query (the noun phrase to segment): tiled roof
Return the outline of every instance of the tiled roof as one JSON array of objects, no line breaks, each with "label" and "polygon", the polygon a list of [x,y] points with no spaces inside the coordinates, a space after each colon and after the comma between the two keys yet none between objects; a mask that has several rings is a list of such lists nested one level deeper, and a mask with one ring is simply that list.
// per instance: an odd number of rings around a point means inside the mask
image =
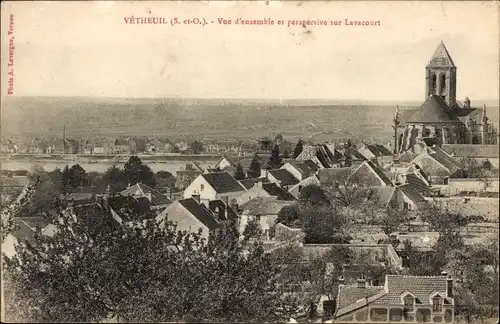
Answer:
[{"label": "tiled roof", "polygon": [[226,205],[222,200],[218,199],[217,200],[213,200],[209,201],[209,208],[215,216],[215,212],[217,211],[217,208],[222,211],[222,215],[219,215],[219,221],[222,221],[230,219],[238,219],[239,217],[231,207]]},{"label": "tiled roof", "polygon": [[430,305],[430,295],[437,291],[442,297],[446,297],[447,289],[447,277],[443,276],[414,276],[388,275],[386,278],[387,282],[386,282],[388,293],[372,303],[377,304],[402,304],[401,298],[403,293],[406,291],[412,294],[418,300],[415,302],[423,305]]},{"label": "tiled roof", "polygon": [[492,158],[499,158],[499,145],[482,145],[460,144],[443,144],[441,147],[445,152],[455,157],[463,157]]},{"label": "tiled roof", "polygon": [[427,138],[422,138],[422,140],[427,146],[432,147],[434,145],[439,145],[440,143],[438,139],[433,137],[425,137]]},{"label": "tiled roof", "polygon": [[388,186],[392,186],[392,183],[388,176],[385,174],[383,170],[372,162],[370,161],[366,161],[355,170],[351,177],[355,177],[360,180],[368,179],[372,178],[374,173],[379,179],[376,180],[381,180],[384,184]]},{"label": "tiled roof", "polygon": [[1,176],[0,179],[0,184],[1,186],[10,187],[25,187],[28,183],[29,182],[27,177],[23,176],[17,177],[9,177]]},{"label": "tiled roof", "polygon": [[457,162],[449,155],[440,148],[435,146],[431,148],[428,148],[428,152],[431,157],[449,170],[451,174],[455,172],[460,169],[458,162]]},{"label": "tiled roof", "polygon": [[414,187],[409,184],[405,184],[397,187],[409,198],[414,202],[417,203],[425,201],[425,199]]},{"label": "tiled roof", "polygon": [[170,199],[157,190],[150,187],[142,183],[139,183],[127,188],[120,193],[123,196],[132,196],[136,198],[143,198],[145,197],[149,199],[146,194],[151,194],[151,204],[156,205],[163,205],[171,203]]},{"label": "tiled roof", "polygon": [[282,208],[289,205],[293,204],[293,202],[281,200],[274,196],[270,197],[258,197],[254,198],[242,205],[243,210],[242,215],[277,215]]},{"label": "tiled roof", "polygon": [[12,232],[12,235],[19,240],[26,240],[31,241],[35,238],[36,228],[38,227],[41,229],[45,228],[50,223],[40,217],[14,217],[13,219],[15,224],[18,226],[18,229]]},{"label": "tiled roof", "polygon": [[388,156],[393,156],[393,155],[387,148],[382,145],[378,144],[371,144],[373,145],[368,145],[366,146],[369,151],[377,157]]},{"label": "tiled roof", "polygon": [[375,295],[385,288],[382,286],[367,286],[366,288],[362,288],[355,286],[350,286],[340,285],[339,287],[337,307],[340,309],[350,305],[357,302],[358,300]]},{"label": "tiled roof", "polygon": [[232,192],[245,191],[245,188],[232,176],[227,172],[213,172],[215,173],[202,174],[203,178],[212,186],[217,193],[225,193]]},{"label": "tiled roof", "polygon": [[441,42],[436,49],[434,53],[429,62],[428,67],[456,67],[454,63],[443,42]]},{"label": "tiled roof", "polygon": [[462,123],[456,114],[453,110],[449,108],[445,101],[440,97],[436,95],[430,95],[425,101],[415,112],[412,116],[407,122],[410,123]]},{"label": "tiled roof", "polygon": [[219,222],[216,220],[215,216],[205,205],[200,203],[193,198],[189,198],[187,199],[179,200],[179,203],[195,217],[202,223],[210,230],[216,229],[220,226]]},{"label": "tiled roof", "polygon": [[412,153],[409,151],[408,151],[401,153],[399,156],[399,162],[406,162],[406,163],[410,162],[415,159],[418,155],[417,153]]},{"label": "tiled roof", "polygon": [[306,178],[315,173],[319,168],[313,161],[309,160],[303,161],[292,160],[288,162],[292,165],[302,174],[303,178]]},{"label": "tiled roof", "polygon": [[246,179],[242,180],[238,180],[239,183],[247,190],[251,189],[254,186],[255,182],[253,179]]},{"label": "tiled roof", "polygon": [[291,200],[295,200],[295,197],[287,191],[277,185],[278,184],[272,183],[264,183],[263,182],[262,187],[268,194],[272,196],[276,196],[279,200],[285,200],[289,201]]},{"label": "tiled roof", "polygon": [[325,184],[331,182],[341,183],[345,182],[352,173],[354,171],[353,168],[349,167],[346,167],[342,168],[336,168],[320,169],[318,175],[320,182],[321,183]]},{"label": "tiled roof", "polygon": [[406,174],[406,182],[417,191],[421,194],[425,195],[427,193],[430,191],[430,187],[421,179],[416,175],[413,173],[410,173]]},{"label": "tiled roof", "polygon": [[268,171],[276,180],[280,181],[281,185],[294,185],[300,182],[299,181],[299,180],[293,176],[290,172],[284,169],[276,169],[274,170],[268,170]]},{"label": "tiled roof", "polygon": [[344,150],[344,154],[348,157],[353,160],[356,160],[363,161],[367,159],[353,147],[349,147]]}]

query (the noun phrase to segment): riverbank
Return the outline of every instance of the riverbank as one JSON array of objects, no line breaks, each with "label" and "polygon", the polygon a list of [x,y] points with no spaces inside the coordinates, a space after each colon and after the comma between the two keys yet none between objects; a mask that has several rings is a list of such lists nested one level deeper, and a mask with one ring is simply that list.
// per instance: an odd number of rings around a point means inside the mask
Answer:
[{"label": "riverbank", "polygon": [[[90,161],[107,161],[126,162],[132,154],[33,154],[24,153],[20,154],[0,154],[0,161],[27,161],[25,160],[34,161],[77,161],[82,160],[87,162]],[[198,161],[218,159],[222,155],[206,154],[197,154],[187,155],[175,153],[170,154],[136,154],[141,160],[146,161],[158,162],[163,161]]]}]

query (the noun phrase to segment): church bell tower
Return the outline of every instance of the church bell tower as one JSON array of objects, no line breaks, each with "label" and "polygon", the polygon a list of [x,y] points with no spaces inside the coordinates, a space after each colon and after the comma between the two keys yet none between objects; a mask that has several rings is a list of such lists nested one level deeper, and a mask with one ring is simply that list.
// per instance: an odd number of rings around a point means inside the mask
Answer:
[{"label": "church bell tower", "polygon": [[450,108],[455,108],[456,104],[456,67],[443,42],[441,41],[426,67],[426,98],[432,95],[440,96],[446,102]]}]

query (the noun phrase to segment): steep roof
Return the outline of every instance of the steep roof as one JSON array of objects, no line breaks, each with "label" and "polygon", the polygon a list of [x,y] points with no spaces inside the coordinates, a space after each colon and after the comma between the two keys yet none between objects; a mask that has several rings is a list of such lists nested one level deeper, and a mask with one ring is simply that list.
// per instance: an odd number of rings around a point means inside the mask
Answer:
[{"label": "steep roof", "polygon": [[426,194],[430,191],[430,187],[421,179],[416,175],[413,173],[410,173],[406,174],[406,180],[407,184],[408,184],[421,194]]},{"label": "steep roof", "polygon": [[414,113],[409,119],[406,123],[462,123],[456,114],[453,110],[449,108],[445,101],[439,96],[435,95],[430,95],[425,101]]},{"label": "steep roof", "polygon": [[449,155],[440,148],[435,146],[431,148],[428,148],[428,152],[431,157],[450,171],[450,173],[453,173],[459,170],[460,168],[459,164]]},{"label": "steep roof", "polygon": [[282,208],[289,205],[293,204],[293,202],[281,200],[274,196],[269,197],[255,197],[241,206],[243,210],[242,215],[277,215]]},{"label": "steep roof", "polygon": [[344,167],[342,168],[334,168],[320,169],[318,175],[318,177],[320,181],[320,183],[325,184],[331,182],[345,182],[352,173],[354,169],[350,167]]},{"label": "steep roof", "polygon": [[434,53],[429,62],[428,67],[456,67],[447,49],[442,41],[441,41]]},{"label": "steep roof", "polygon": [[255,182],[253,179],[246,179],[242,180],[238,180],[239,183],[247,190],[251,189],[254,186]]},{"label": "steep roof", "polygon": [[395,275],[387,275],[386,282],[388,293],[380,298],[374,301],[373,304],[402,304],[401,296],[407,291],[412,294],[420,305],[430,305],[430,295],[435,292],[439,293],[442,297],[446,297],[447,291],[447,277],[443,276],[417,276]]},{"label": "steep roof", "polygon": [[374,173],[386,186],[392,186],[392,183],[388,176],[387,176],[381,168],[370,161],[365,161],[354,171],[350,178],[355,177],[360,180],[369,179]]},{"label": "steep roof", "polygon": [[384,290],[384,286],[368,286],[365,288],[354,286],[339,285],[338,297],[338,301],[337,306],[340,309],[348,306],[357,302],[358,300],[371,297],[371,296],[375,295],[381,291]]},{"label": "steep roof", "polygon": [[371,193],[377,197],[379,202],[385,206],[389,205],[394,196],[396,189],[395,187],[373,187],[370,189]]},{"label": "steep roof", "polygon": [[278,184],[272,183],[264,183],[263,182],[262,187],[268,194],[272,196],[276,196],[278,200],[284,200],[288,201],[295,200],[295,197],[287,191],[277,185]]},{"label": "steep roof", "polygon": [[414,187],[409,184],[405,184],[397,187],[409,198],[414,202],[417,203],[425,201],[425,199]]},{"label": "steep roof", "polygon": [[443,144],[441,147],[445,152],[455,157],[485,158],[499,158],[499,145],[481,145],[459,144]]},{"label": "steep roof", "polygon": [[388,156],[393,156],[393,155],[387,148],[382,145],[378,144],[373,144],[371,145],[367,145],[366,148],[373,154],[377,157]]},{"label": "steep roof", "polygon": [[227,172],[215,172],[213,173],[202,174],[202,176],[214,189],[218,193],[225,193],[232,192],[245,191],[245,188],[232,176]]},{"label": "steep roof", "polygon": [[210,230],[217,229],[220,225],[215,216],[205,205],[200,203],[193,198],[189,198],[178,201],[181,205]]},{"label": "steep roof", "polygon": [[291,160],[286,163],[290,163],[293,166],[302,174],[303,178],[306,178],[315,173],[319,168],[313,161],[309,160],[301,161],[295,160]]},{"label": "steep roof", "polygon": [[299,180],[292,175],[288,170],[284,169],[276,169],[267,171],[277,180],[283,185],[294,185],[300,182],[299,181]]},{"label": "steep roof", "polygon": [[142,183],[139,183],[127,188],[120,193],[123,196],[132,196],[136,198],[140,198],[147,197],[148,194],[151,194],[151,204],[156,205],[163,205],[171,203],[170,199],[157,190],[150,187]]}]

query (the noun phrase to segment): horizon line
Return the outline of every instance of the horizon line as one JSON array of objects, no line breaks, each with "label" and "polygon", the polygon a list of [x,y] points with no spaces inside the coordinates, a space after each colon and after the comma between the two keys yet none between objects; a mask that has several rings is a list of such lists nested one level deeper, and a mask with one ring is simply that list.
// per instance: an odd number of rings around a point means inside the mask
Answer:
[{"label": "horizon line", "polygon": [[[241,98],[235,97],[179,97],[175,96],[167,97],[169,96],[161,97],[135,97],[113,96],[104,96],[82,95],[10,95],[8,96],[4,96],[4,99],[11,98],[82,98],[105,99],[115,99],[138,100],[142,99],[157,100],[167,99],[172,100],[228,100],[239,101],[237,100],[245,101],[249,100],[264,101],[308,101],[306,100],[315,101],[334,101],[365,102],[363,103],[370,102],[424,102],[425,99],[388,100],[378,99],[364,99],[342,98],[301,98],[297,97],[291,98],[271,98],[245,97]],[[500,103],[500,98],[493,98],[489,99],[472,99],[475,101],[496,101]]]}]

